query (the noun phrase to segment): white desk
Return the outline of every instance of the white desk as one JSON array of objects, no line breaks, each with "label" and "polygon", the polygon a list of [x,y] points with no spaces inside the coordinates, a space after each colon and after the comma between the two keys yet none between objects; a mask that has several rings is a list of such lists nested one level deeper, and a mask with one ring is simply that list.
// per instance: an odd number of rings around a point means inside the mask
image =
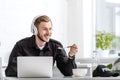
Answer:
[{"label": "white desk", "polygon": [[[101,64],[104,63],[108,64],[109,63],[114,63],[116,59],[119,59],[117,58],[100,58],[99,60]],[[96,61],[94,59],[90,58],[79,58],[81,59],[76,59],[77,62],[84,63],[94,63]]]},{"label": "white desk", "polygon": [[[94,78],[88,77],[73,77],[75,76],[71,77],[65,77],[62,75],[60,75],[60,72],[55,70],[56,73],[55,73],[53,78],[22,78],[8,77],[4,77],[3,80],[120,80],[120,76],[118,77],[92,77]],[[94,62],[90,59],[81,59],[76,61],[79,61],[77,62],[84,63],[90,63]],[[103,63],[108,63],[110,61],[112,62],[116,59],[111,60],[113,59],[108,60],[110,59],[104,59],[106,60],[102,59]]]},{"label": "white desk", "polygon": [[7,77],[3,79],[6,80],[120,80],[120,77],[96,77],[92,78],[88,77],[60,77],[46,78],[17,78],[11,77]]}]

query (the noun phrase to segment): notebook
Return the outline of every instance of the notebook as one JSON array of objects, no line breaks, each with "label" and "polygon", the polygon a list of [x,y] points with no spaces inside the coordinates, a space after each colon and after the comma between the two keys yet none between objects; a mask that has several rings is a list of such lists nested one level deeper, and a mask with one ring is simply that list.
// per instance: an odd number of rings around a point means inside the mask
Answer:
[{"label": "notebook", "polygon": [[48,77],[46,78],[54,76],[53,75],[53,69],[52,71],[53,65],[53,57],[17,57],[17,68],[18,72],[17,70],[17,76],[20,78],[26,78],[24,77],[28,78],[31,77],[29,78],[34,77],[34,78],[37,77]]}]

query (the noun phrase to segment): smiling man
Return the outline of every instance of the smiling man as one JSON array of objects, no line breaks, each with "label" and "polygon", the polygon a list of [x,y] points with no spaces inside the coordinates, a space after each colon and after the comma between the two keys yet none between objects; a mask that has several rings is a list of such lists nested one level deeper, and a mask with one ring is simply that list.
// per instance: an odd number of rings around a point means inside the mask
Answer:
[{"label": "smiling man", "polygon": [[35,17],[32,24],[32,29],[33,35],[30,37],[25,38],[17,42],[14,47],[11,53],[9,58],[9,62],[7,67],[5,71],[6,76],[18,77],[17,76],[17,57],[20,56],[52,56],[53,58],[53,62],[54,64],[56,60],[56,62],[57,66],[61,73],[65,76],[72,76],[73,72],[72,74],[72,69],[75,68],[76,68],[75,57],[76,52],[77,54],[78,49],[76,44],[74,44],[71,46],[70,47],[69,56],[67,56],[65,50],[63,49],[57,49],[60,47],[62,48],[63,47],[61,43],[60,42],[53,39],[51,39],[52,29],[52,23],[51,19],[47,16],[46,15],[42,15],[42,16]]}]

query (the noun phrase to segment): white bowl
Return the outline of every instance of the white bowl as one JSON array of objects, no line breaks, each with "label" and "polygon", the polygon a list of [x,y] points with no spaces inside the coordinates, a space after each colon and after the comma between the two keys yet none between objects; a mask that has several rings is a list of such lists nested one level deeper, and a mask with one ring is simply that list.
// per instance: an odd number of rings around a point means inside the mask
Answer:
[{"label": "white bowl", "polygon": [[87,69],[84,69],[80,68],[82,69],[78,68],[77,69],[73,69],[73,75],[76,77],[81,77],[86,76],[87,72]]}]

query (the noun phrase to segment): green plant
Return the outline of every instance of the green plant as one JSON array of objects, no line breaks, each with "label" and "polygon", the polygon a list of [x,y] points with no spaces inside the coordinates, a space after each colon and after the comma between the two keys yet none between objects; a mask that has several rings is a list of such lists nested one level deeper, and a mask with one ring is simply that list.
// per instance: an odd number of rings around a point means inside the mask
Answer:
[{"label": "green plant", "polygon": [[111,62],[110,64],[107,65],[107,68],[112,69],[113,66]]},{"label": "green plant", "polygon": [[96,35],[96,48],[99,48],[103,50],[110,49],[110,48],[112,45],[112,43],[115,37],[113,34],[105,32],[106,31],[98,31]]}]

